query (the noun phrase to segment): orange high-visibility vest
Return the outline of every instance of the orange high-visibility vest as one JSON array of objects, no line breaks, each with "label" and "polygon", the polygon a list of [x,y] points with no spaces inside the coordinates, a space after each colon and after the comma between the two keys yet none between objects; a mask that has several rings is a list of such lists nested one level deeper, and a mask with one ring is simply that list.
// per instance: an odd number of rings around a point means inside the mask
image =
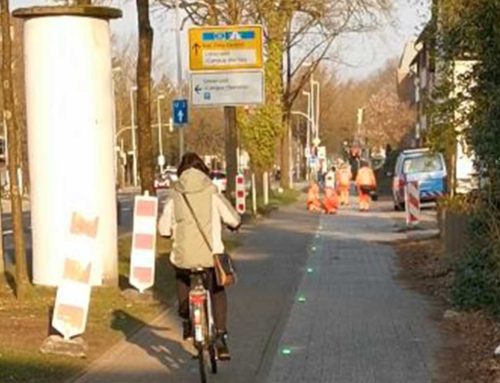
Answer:
[{"label": "orange high-visibility vest", "polygon": [[376,181],[374,173],[372,169],[366,166],[359,169],[357,175],[356,180],[356,184],[359,186],[376,186]]},{"label": "orange high-visibility vest", "polygon": [[339,171],[339,179],[338,181],[340,186],[349,186],[352,176],[352,175],[351,171],[347,168],[341,168]]}]

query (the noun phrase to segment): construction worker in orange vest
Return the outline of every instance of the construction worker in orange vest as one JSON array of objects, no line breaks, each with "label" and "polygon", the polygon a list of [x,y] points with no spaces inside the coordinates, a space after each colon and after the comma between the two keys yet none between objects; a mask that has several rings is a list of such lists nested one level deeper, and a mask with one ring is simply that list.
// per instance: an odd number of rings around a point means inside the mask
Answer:
[{"label": "construction worker in orange vest", "polygon": [[338,173],[336,179],[338,192],[340,196],[340,204],[348,206],[349,204],[349,191],[352,178],[352,175],[350,167],[347,163],[343,163],[339,168]]},{"label": "construction worker in orange vest", "polygon": [[360,169],[358,170],[356,180],[355,182],[357,187],[359,199],[359,207],[360,211],[368,211],[371,199],[370,192],[376,189],[376,180],[375,175],[373,171],[369,166],[368,161],[362,160],[360,165]]},{"label": "construction worker in orange vest", "polygon": [[336,191],[335,188],[331,187],[325,187],[324,191],[324,195],[323,202],[324,212],[327,214],[336,214],[338,209],[339,202],[338,200],[338,196]]},{"label": "construction worker in orange vest", "polygon": [[319,195],[319,187],[316,182],[312,181],[309,188],[307,196],[307,209],[310,211],[314,211],[319,212],[323,209],[322,208]]}]

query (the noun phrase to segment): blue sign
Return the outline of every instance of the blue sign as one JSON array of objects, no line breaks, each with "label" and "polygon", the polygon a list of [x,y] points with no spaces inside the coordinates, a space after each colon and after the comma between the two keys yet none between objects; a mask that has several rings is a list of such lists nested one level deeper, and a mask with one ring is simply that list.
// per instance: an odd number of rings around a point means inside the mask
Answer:
[{"label": "blue sign", "polygon": [[175,125],[183,125],[188,123],[188,100],[186,99],[174,99],[172,103],[172,109],[173,121]]},{"label": "blue sign", "polygon": [[216,32],[204,32],[202,35],[202,40],[209,42],[216,41],[239,40],[251,40],[255,39],[255,31],[251,30],[245,30],[243,31],[238,31]]}]

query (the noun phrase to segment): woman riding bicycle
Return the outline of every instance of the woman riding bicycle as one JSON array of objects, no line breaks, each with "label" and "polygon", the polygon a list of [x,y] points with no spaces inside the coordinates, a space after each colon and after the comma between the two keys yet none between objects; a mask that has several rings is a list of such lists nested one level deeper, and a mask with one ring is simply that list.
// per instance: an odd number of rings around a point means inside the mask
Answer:
[{"label": "woman riding bicycle", "polygon": [[[192,335],[192,328],[189,318],[189,302],[190,278],[191,270],[204,267],[207,271],[207,288],[212,294],[214,310],[214,320],[217,331],[217,339],[216,344],[219,360],[229,360],[230,356],[227,344],[227,297],[224,287],[218,286],[215,278],[213,254],[224,253],[224,247],[222,237],[222,223],[233,229],[237,229],[240,225],[240,217],[225,197],[219,193],[208,176],[209,170],[201,158],[195,153],[187,153],[183,156],[177,171],[179,179],[174,185],[171,195],[164,207],[158,226],[159,231],[162,236],[172,236],[173,242],[170,260],[175,270],[175,274],[179,307],[178,312],[183,321],[183,336],[185,340]],[[211,245],[212,251],[208,248],[186,203],[184,196],[186,197]]]}]

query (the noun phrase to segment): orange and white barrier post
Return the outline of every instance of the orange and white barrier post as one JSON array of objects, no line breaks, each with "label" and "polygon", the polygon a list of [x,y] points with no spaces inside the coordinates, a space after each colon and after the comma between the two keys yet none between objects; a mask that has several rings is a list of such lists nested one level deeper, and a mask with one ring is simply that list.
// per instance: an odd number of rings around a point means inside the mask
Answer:
[{"label": "orange and white barrier post", "polygon": [[406,221],[407,227],[411,228],[416,226],[419,224],[420,208],[420,194],[419,185],[418,181],[408,181],[405,187],[405,191]]},{"label": "orange and white barrier post", "polygon": [[245,180],[243,175],[240,174],[236,176],[236,211],[240,214],[244,214],[246,210],[246,199]]},{"label": "orange and white barrier post", "polygon": [[157,197],[145,196],[135,196],[134,210],[133,233],[131,255],[129,279],[130,284],[138,289],[141,293],[154,284],[155,266],[156,232],[158,201]]},{"label": "orange and white barrier post", "polygon": [[92,265],[97,254],[97,241],[98,217],[87,219],[80,214],[75,212],[72,215],[68,239],[67,238],[66,247],[62,278],[57,290],[54,313],[52,320],[52,327],[61,333],[65,340],[69,340],[71,337],[82,334],[86,327],[91,290],[91,283]]}]

